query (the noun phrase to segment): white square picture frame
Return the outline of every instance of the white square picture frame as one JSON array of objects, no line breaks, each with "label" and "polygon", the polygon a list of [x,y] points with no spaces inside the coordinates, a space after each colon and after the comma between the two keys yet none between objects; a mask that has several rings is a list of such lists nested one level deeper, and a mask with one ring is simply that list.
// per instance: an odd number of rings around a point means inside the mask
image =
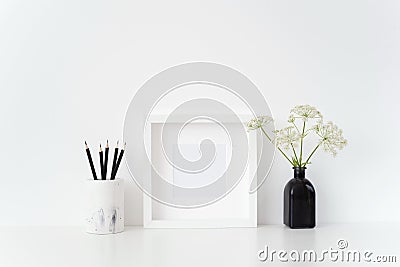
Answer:
[{"label": "white square picture frame", "polygon": [[[250,184],[253,178],[252,174],[256,173],[257,165],[257,138],[255,130],[248,133],[248,149],[242,153],[248,153],[249,159],[246,172],[235,188],[224,197],[214,203],[201,207],[188,209],[173,207],[167,205],[159,202],[151,197],[147,193],[143,193],[143,224],[144,228],[219,228],[242,227],[257,227],[257,192],[249,193]],[[163,114],[153,114],[149,117],[145,132],[145,139],[151,147],[148,152],[153,164],[161,164],[155,156],[160,153],[155,153],[154,149],[160,145],[155,143],[161,139],[156,137],[169,115]],[[210,128],[210,122],[205,120],[198,120],[192,123],[195,127],[204,128]],[[238,127],[244,127],[244,123],[239,123],[230,116],[225,117],[223,123],[236,123]],[[247,121],[254,117],[250,115],[235,115],[240,117],[241,121]],[[167,123],[183,123],[178,119]],[[151,176],[150,178],[150,189],[151,187]]]}]

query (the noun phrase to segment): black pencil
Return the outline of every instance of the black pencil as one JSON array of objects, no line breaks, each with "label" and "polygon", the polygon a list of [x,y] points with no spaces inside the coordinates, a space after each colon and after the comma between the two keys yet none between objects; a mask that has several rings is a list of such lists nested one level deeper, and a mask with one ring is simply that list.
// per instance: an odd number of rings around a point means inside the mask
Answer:
[{"label": "black pencil", "polygon": [[103,175],[104,174],[103,169],[103,153],[102,148],[100,143],[100,153],[99,151],[100,160],[101,176],[102,180],[106,180],[105,179]]},{"label": "black pencil", "polygon": [[92,159],[90,151],[86,141],[85,142],[86,151],[90,166],[94,180],[97,180],[97,176],[96,173]]},{"label": "black pencil", "polygon": [[110,180],[112,176],[113,177],[114,172],[117,161],[118,153],[118,145],[119,141],[117,141],[117,145],[114,151],[113,162],[112,166],[111,175]]},{"label": "black pencil", "polygon": [[109,148],[108,139],[107,142],[105,149],[105,157],[103,167],[104,171],[103,169],[104,174],[103,175],[103,179],[106,179],[107,175],[108,160]]},{"label": "black pencil", "polygon": [[126,144],[125,142],[124,147],[123,149],[121,149],[118,159],[117,164],[114,170],[113,177],[112,175],[111,180],[114,180],[118,170],[120,163],[121,163],[124,152]]}]

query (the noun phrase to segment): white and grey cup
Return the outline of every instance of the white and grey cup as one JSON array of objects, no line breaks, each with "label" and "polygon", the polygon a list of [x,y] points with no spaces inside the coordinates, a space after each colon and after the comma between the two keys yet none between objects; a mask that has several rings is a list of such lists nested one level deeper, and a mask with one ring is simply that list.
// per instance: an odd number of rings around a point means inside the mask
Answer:
[{"label": "white and grey cup", "polygon": [[110,234],[122,232],[124,229],[124,184],[122,179],[117,179],[113,180],[87,180],[87,205],[86,232],[96,234]]}]

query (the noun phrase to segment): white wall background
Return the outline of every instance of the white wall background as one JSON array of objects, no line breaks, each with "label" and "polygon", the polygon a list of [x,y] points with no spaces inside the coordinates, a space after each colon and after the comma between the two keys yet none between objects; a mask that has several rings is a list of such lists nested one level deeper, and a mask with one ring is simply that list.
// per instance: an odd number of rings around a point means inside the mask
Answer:
[{"label": "white wall background", "polygon": [[[193,1],[34,1],[2,0],[0,4],[0,79],[1,143],[0,224],[77,225],[83,223],[84,180],[91,176],[83,148],[84,138],[94,147],[107,138],[114,141],[121,138],[124,114],[129,103],[138,88],[153,75],[168,67],[189,61],[209,61],[228,65],[247,75],[264,93],[279,124],[283,124],[291,107],[297,104],[308,103],[317,106],[327,118],[333,120],[342,127],[349,142],[348,147],[334,160],[320,152],[307,173],[317,188],[318,223],[330,223],[371,221],[400,221],[400,213],[393,209],[400,202],[398,166],[400,146],[399,102],[400,72],[400,1],[317,1],[217,1],[213,0]],[[270,176],[259,192],[259,224],[282,223],[282,193],[284,185],[291,176],[291,170],[283,158],[278,156]],[[142,220],[142,203],[140,191],[130,179],[124,165],[119,174],[128,180],[126,203],[127,224],[140,224]]]}]

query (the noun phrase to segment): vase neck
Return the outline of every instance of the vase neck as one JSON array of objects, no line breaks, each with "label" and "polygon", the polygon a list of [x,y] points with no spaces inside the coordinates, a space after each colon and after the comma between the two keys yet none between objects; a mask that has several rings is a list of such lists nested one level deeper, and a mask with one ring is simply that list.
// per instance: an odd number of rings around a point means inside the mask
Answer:
[{"label": "vase neck", "polygon": [[306,167],[293,167],[294,171],[294,178],[299,179],[304,179],[305,177],[305,173]]}]

